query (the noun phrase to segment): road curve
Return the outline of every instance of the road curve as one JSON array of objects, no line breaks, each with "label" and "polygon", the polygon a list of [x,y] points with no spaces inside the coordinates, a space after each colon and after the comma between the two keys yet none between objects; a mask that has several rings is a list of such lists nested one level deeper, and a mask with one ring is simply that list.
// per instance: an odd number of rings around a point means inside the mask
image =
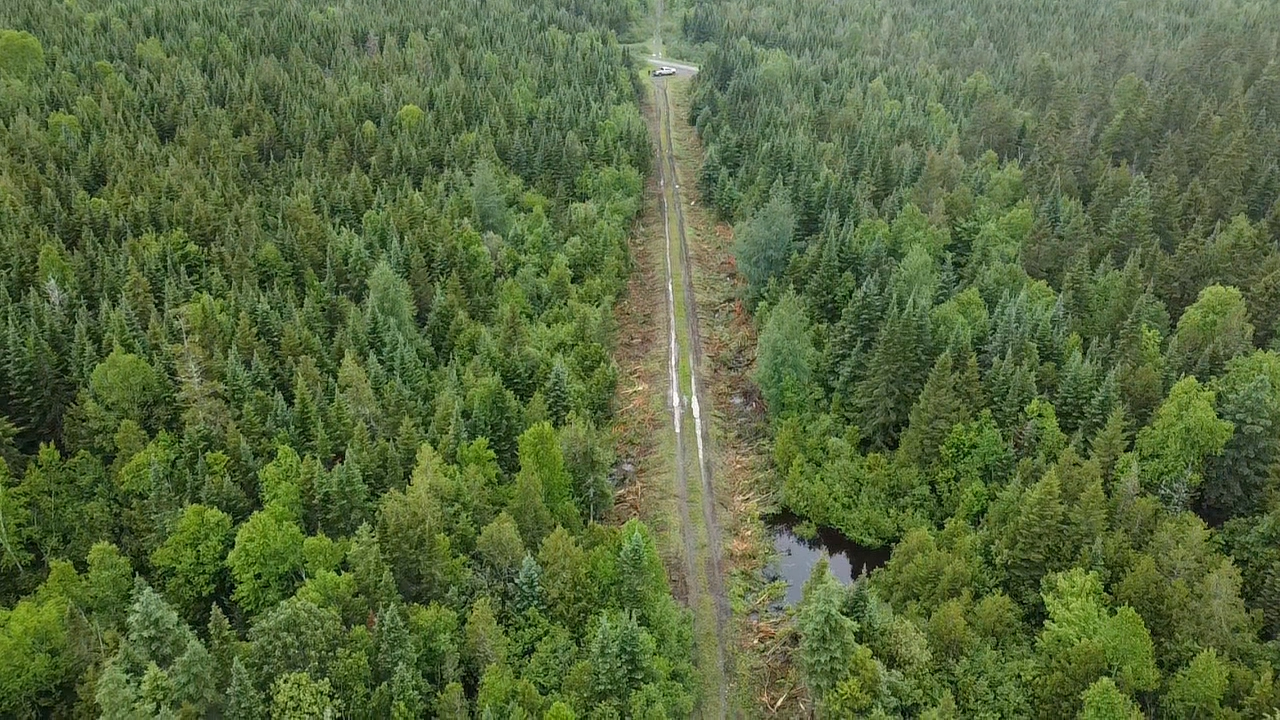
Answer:
[{"label": "road curve", "polygon": [[665,66],[673,68],[676,72],[676,76],[685,77],[690,77],[694,75],[698,72],[698,68],[695,66],[677,62],[663,58],[657,55],[652,55],[645,58],[645,61],[655,66]]}]

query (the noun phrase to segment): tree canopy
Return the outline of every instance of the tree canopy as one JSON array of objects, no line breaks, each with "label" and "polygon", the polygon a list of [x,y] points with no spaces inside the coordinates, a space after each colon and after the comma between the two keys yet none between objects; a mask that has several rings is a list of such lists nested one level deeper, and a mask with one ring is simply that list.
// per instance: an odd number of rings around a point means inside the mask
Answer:
[{"label": "tree canopy", "polygon": [[635,62],[616,38],[643,10],[634,0],[320,3],[303,0],[49,3],[21,0],[0,3],[0,715],[7,717],[548,717],[688,716],[694,696],[688,614],[676,605],[644,529],[597,525],[612,507],[613,306],[631,269],[626,240],[640,207],[652,147],[638,107]]}]

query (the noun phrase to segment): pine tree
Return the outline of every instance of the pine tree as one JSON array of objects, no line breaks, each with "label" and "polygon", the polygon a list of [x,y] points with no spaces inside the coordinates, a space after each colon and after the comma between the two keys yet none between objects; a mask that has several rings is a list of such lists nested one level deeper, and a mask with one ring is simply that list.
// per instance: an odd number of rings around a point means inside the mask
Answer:
[{"label": "pine tree", "polygon": [[233,661],[231,669],[231,680],[226,699],[226,716],[230,718],[240,718],[244,720],[260,720],[265,717],[265,711],[262,695],[255,686],[248,671],[237,656]]}]

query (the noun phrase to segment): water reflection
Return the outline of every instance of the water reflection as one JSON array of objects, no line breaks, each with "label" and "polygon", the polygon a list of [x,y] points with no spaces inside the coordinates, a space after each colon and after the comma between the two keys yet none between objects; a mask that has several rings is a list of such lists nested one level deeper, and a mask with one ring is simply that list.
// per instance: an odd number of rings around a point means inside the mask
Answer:
[{"label": "water reflection", "polygon": [[801,599],[804,584],[809,577],[813,567],[821,557],[828,557],[831,571],[841,582],[847,584],[864,569],[868,572],[885,564],[889,560],[890,548],[868,548],[852,542],[833,529],[821,527],[814,538],[806,539],[795,534],[794,529],[801,519],[790,513],[781,513],[770,517],[767,521],[773,534],[777,558],[770,568],[771,579],[780,579],[786,581],[787,587],[784,603],[788,606],[794,605]]}]

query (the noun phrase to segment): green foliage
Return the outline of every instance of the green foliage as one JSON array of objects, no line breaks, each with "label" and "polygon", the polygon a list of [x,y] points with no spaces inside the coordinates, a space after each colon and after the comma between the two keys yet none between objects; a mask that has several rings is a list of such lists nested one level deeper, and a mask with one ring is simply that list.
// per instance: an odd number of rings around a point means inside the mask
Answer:
[{"label": "green foliage", "polygon": [[1083,706],[1078,716],[1079,720],[1141,720],[1144,716],[1132,699],[1124,694],[1116,685],[1115,681],[1109,677],[1102,677],[1093,683],[1082,695]]},{"label": "green foliage", "polygon": [[[617,608],[616,539],[593,525],[612,509],[613,308],[631,266],[626,239],[643,204],[651,151],[627,52],[616,39],[640,13],[634,1],[408,4],[324,8],[291,2],[74,3],[58,7],[23,0],[0,7],[0,33],[0,476],[1,716],[292,716],[397,717],[465,715],[479,692],[461,621],[484,598],[496,633],[520,639],[506,673],[530,714],[546,710],[518,674],[542,638],[514,607],[543,617],[544,628],[577,651],[597,614]],[[644,552],[638,626],[667,642],[654,656],[660,687],[634,706],[689,714],[688,617],[671,611],[669,590]],[[557,692],[570,667],[561,653],[540,672],[543,689]],[[551,549],[572,548],[566,565],[532,558],[559,524]],[[192,643],[173,618],[210,626],[209,646]],[[143,633],[129,609],[144,600],[158,636]],[[156,592],[130,598],[135,570]],[[564,702],[583,713],[573,689]]]},{"label": "green foliage", "polygon": [[1214,285],[1203,289],[1196,300],[1179,319],[1176,332],[1170,341],[1169,350],[1171,365],[1175,370],[1206,379],[1219,373],[1230,359],[1251,349],[1254,329],[1247,319],[1247,308],[1239,289]]},{"label": "green foliage", "polygon": [[930,467],[938,458],[939,450],[950,434],[955,425],[969,420],[974,408],[981,405],[981,387],[977,372],[976,358],[971,355],[963,368],[956,368],[957,364],[949,352],[944,352],[936,361],[922,390],[911,410],[908,426],[902,437],[901,450],[911,462],[920,467]]},{"label": "green foliage", "polygon": [[856,640],[857,624],[841,613],[840,585],[831,574],[826,563],[819,561],[805,587],[805,595],[797,620],[797,626],[801,634],[801,644],[799,652],[800,665],[806,684],[820,703],[825,703],[829,694],[836,693],[847,676],[859,647]]},{"label": "green foliage", "polygon": [[1130,693],[1154,689],[1159,681],[1151,639],[1141,619],[1132,608],[1125,606],[1112,613],[1106,606],[1101,584],[1096,575],[1077,568],[1067,572],[1046,577],[1043,597],[1048,617],[1035,645],[1044,667],[1040,696],[1044,710],[1060,716],[1071,716],[1077,714],[1082,693],[1101,676],[1110,675],[1121,692]]},{"label": "green foliage", "polygon": [[238,604],[250,613],[256,613],[273,606],[288,596],[301,578],[304,533],[278,505],[271,505],[250,517],[237,531],[234,546],[227,555],[226,561],[235,584],[234,598]]},{"label": "green foliage", "polygon": [[[768,407],[775,475],[768,484],[786,509],[863,545],[893,545],[891,560],[843,607],[884,680],[804,677],[818,710],[841,717],[1245,717],[1264,713],[1273,681],[1267,658],[1280,624],[1276,436],[1274,357],[1258,350],[1276,338],[1280,135],[1279,74],[1267,50],[1280,38],[1280,10],[1246,22],[1234,3],[1153,1],[1141,7],[1073,0],[1041,5],[989,1],[833,3],[816,0],[705,0],[685,9],[681,30],[701,55],[688,115],[706,149],[700,189],[722,219],[737,221],[737,260],[761,329],[755,378]],[[926,638],[927,669],[905,662],[911,632]],[[1210,648],[1226,671],[1226,691],[1204,658]],[[841,668],[873,667],[850,651]],[[796,377],[803,392],[788,400],[784,383]],[[792,623],[805,647],[804,606]],[[792,217],[787,234],[761,231]],[[895,643],[877,638],[896,622]]]},{"label": "green foliage", "polygon": [[1186,507],[1189,494],[1200,485],[1205,460],[1222,452],[1233,433],[1233,424],[1217,417],[1214,408],[1215,393],[1204,387],[1193,377],[1186,377],[1175,385],[1149,425],[1140,431],[1135,443],[1135,450],[1145,486],[1158,493],[1174,508]]},{"label": "green foliage", "polygon": [[1228,362],[1227,371],[1216,381],[1216,406],[1221,419],[1233,425],[1233,432],[1221,455],[1207,460],[1201,501],[1209,512],[1228,517],[1253,515],[1259,510],[1269,484],[1271,468],[1278,456],[1280,439],[1274,430],[1280,425],[1280,357],[1273,352],[1256,352]]},{"label": "green foliage", "polygon": [[52,593],[20,601],[12,608],[0,610],[0,709],[5,714],[16,716],[34,710],[55,706],[59,701],[58,695],[74,677],[75,663],[71,648],[67,623],[68,599]]},{"label": "green foliage", "polygon": [[1206,649],[1195,657],[1188,666],[1171,679],[1169,689],[1164,701],[1170,717],[1185,718],[1214,717],[1223,712],[1220,704],[1228,687],[1230,669],[1217,655],[1213,649]]},{"label": "green foliage", "polygon": [[44,66],[44,52],[40,41],[29,32],[6,29],[0,31],[0,73],[20,79],[28,78]]},{"label": "green foliage", "polygon": [[185,612],[189,620],[197,617],[201,607],[211,599],[219,588],[219,582],[232,538],[232,519],[223,512],[199,505],[192,505],[187,507],[164,543],[152,553],[151,562],[168,598]]},{"label": "green foliage", "polygon": [[780,187],[776,187],[769,201],[747,220],[734,228],[735,241],[734,252],[739,268],[747,280],[751,298],[758,298],[773,280],[778,279],[786,270],[793,251],[793,237],[797,220],[791,203]]},{"label": "green foliage", "polygon": [[128,630],[121,647],[97,682],[96,696],[105,716],[117,717],[176,716],[179,709],[198,714],[210,713],[219,703],[214,661],[203,644],[158,593],[139,578],[135,583],[134,598],[126,623]]},{"label": "green foliage", "polygon": [[306,673],[290,673],[277,679],[273,684],[269,715],[274,719],[285,720],[300,720],[329,717],[335,713],[335,702],[332,689],[327,679],[316,681]]},{"label": "green foliage", "polygon": [[758,340],[756,374],[755,379],[768,406],[774,415],[781,418],[808,408],[814,397],[812,367],[815,360],[815,353],[809,333],[809,324],[799,298],[790,293],[783,296],[770,312]]}]

